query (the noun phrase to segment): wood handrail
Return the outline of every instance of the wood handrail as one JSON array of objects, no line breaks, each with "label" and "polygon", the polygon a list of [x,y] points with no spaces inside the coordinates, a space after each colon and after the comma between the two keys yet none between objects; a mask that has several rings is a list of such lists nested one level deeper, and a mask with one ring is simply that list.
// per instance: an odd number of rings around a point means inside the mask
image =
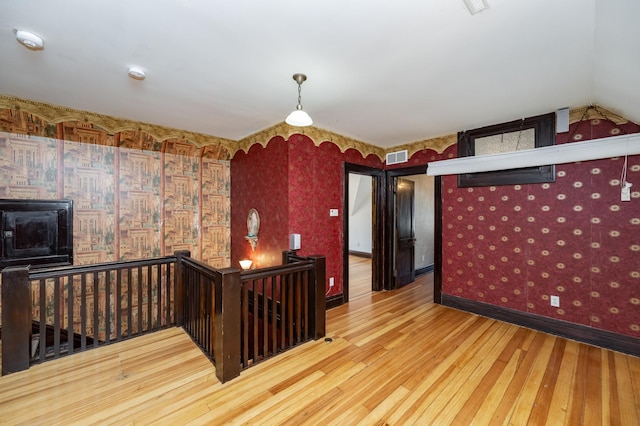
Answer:
[{"label": "wood handrail", "polygon": [[46,268],[30,269],[29,274],[29,280],[34,280],[65,277],[71,275],[77,275],[85,273],[89,273],[111,271],[126,269],[152,265],[176,263],[176,258],[175,254],[170,256],[160,257],[138,260],[107,262],[98,264],[80,265],[65,266]]},{"label": "wood handrail", "polygon": [[299,272],[313,269],[313,262],[308,260],[292,263],[252,270],[242,271],[241,273],[241,277],[243,281],[260,279],[265,278],[279,274],[283,274]]},{"label": "wood handrail", "polygon": [[220,270],[213,269],[208,265],[204,263],[190,257],[181,257],[181,262],[183,262],[191,267],[195,270],[204,275],[212,280],[218,279],[218,274],[215,273]]}]

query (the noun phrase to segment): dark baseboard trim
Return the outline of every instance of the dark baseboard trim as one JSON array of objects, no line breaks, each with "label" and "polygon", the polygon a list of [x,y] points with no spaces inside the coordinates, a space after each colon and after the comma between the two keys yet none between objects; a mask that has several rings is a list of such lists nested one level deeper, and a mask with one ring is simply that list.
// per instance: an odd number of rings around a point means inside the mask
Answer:
[{"label": "dark baseboard trim", "polygon": [[326,301],[326,309],[331,309],[339,306],[345,303],[343,294],[339,294],[327,298]]},{"label": "dark baseboard trim", "polygon": [[600,347],[640,357],[640,339],[569,322],[541,316],[462,298],[446,294],[442,294],[442,305],[473,313],[490,318],[510,323]]},{"label": "dark baseboard trim", "polygon": [[429,273],[434,271],[434,264],[432,264],[425,267],[421,268],[415,270],[415,275],[416,277],[424,274]]},{"label": "dark baseboard trim", "polygon": [[367,258],[371,259],[372,257],[372,253],[362,252],[357,251],[349,250],[349,255],[351,255],[359,257]]}]

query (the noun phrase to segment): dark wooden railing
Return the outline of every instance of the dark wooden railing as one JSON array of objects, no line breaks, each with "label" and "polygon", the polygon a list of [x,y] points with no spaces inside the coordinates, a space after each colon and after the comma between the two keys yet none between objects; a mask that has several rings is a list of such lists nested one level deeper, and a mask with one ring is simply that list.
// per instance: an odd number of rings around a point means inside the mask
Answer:
[{"label": "dark wooden railing", "polygon": [[174,289],[176,256],[144,260],[116,262],[90,265],[32,269],[28,265],[5,268],[2,272],[2,375],[23,370],[36,363],[126,339],[171,326],[176,324],[173,306],[175,296]]},{"label": "dark wooden railing", "polygon": [[178,322],[216,366],[217,377],[223,382],[238,376],[242,370],[308,340],[322,338],[325,334],[325,258],[320,256],[294,259],[285,254],[283,258],[285,265],[240,272],[231,268],[215,270],[200,262],[188,257],[188,252],[178,253],[179,282],[176,286],[185,290],[177,292],[184,295],[184,300],[180,301],[181,312],[177,312]]},{"label": "dark wooden railing", "polygon": [[325,336],[325,258],[320,256],[299,257],[293,252],[284,252],[282,266],[245,271],[230,268],[216,269],[189,257],[191,253],[184,251],[171,256],[146,260],[39,269],[31,270],[28,266],[6,268],[2,272],[2,374],[25,370],[32,364],[116,342],[174,325],[181,326],[216,366],[216,374],[222,383],[238,376],[241,370],[299,344]]},{"label": "dark wooden railing", "polygon": [[285,252],[282,266],[245,271],[241,274],[242,346],[242,367],[246,368],[258,362],[306,341],[323,337],[325,333],[325,257],[313,256],[306,258],[293,258],[294,254]]},{"label": "dark wooden railing", "polygon": [[216,374],[220,381],[224,382],[238,376],[240,372],[240,347],[239,343],[240,327],[240,271],[232,268],[220,269],[213,269],[207,265],[189,257],[189,252],[177,252],[179,260],[178,265],[180,269],[178,285],[179,293],[183,295],[179,300],[178,324],[181,325],[203,352],[216,365]]}]

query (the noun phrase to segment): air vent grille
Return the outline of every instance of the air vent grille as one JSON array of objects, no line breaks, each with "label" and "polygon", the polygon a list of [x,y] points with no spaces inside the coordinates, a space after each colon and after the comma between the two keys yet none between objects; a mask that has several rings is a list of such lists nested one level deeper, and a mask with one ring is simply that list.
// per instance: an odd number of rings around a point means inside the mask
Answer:
[{"label": "air vent grille", "polygon": [[408,160],[408,154],[407,150],[401,150],[403,151],[399,151],[386,154],[386,164],[389,165],[407,162]]}]

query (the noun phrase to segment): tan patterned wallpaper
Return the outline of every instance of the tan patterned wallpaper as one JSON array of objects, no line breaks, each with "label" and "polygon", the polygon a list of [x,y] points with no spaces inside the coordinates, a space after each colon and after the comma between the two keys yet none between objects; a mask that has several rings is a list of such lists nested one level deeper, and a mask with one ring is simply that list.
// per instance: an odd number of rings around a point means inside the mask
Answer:
[{"label": "tan patterned wallpaper", "polygon": [[[199,148],[188,140],[177,138],[160,140],[138,128],[111,133],[92,123],[83,121],[62,121],[54,124],[25,110],[0,110],[0,198],[17,199],[72,199],[74,203],[74,264],[88,264],[153,257],[170,254],[178,250],[190,250],[193,257],[218,268],[230,266],[230,162],[219,158],[228,156],[228,150],[215,145]],[[108,329],[115,333],[114,324],[105,324],[105,282],[99,282],[99,323],[89,323],[89,334],[104,339]],[[53,290],[48,288],[48,304],[52,302]],[[40,306],[34,306],[34,319],[39,316]],[[123,286],[123,300],[127,301],[126,282]],[[124,333],[129,325],[124,321],[121,325]],[[66,309],[61,323],[67,324]],[[74,315],[74,322],[79,321],[80,315]],[[82,305],[78,302],[74,310]]]}]

